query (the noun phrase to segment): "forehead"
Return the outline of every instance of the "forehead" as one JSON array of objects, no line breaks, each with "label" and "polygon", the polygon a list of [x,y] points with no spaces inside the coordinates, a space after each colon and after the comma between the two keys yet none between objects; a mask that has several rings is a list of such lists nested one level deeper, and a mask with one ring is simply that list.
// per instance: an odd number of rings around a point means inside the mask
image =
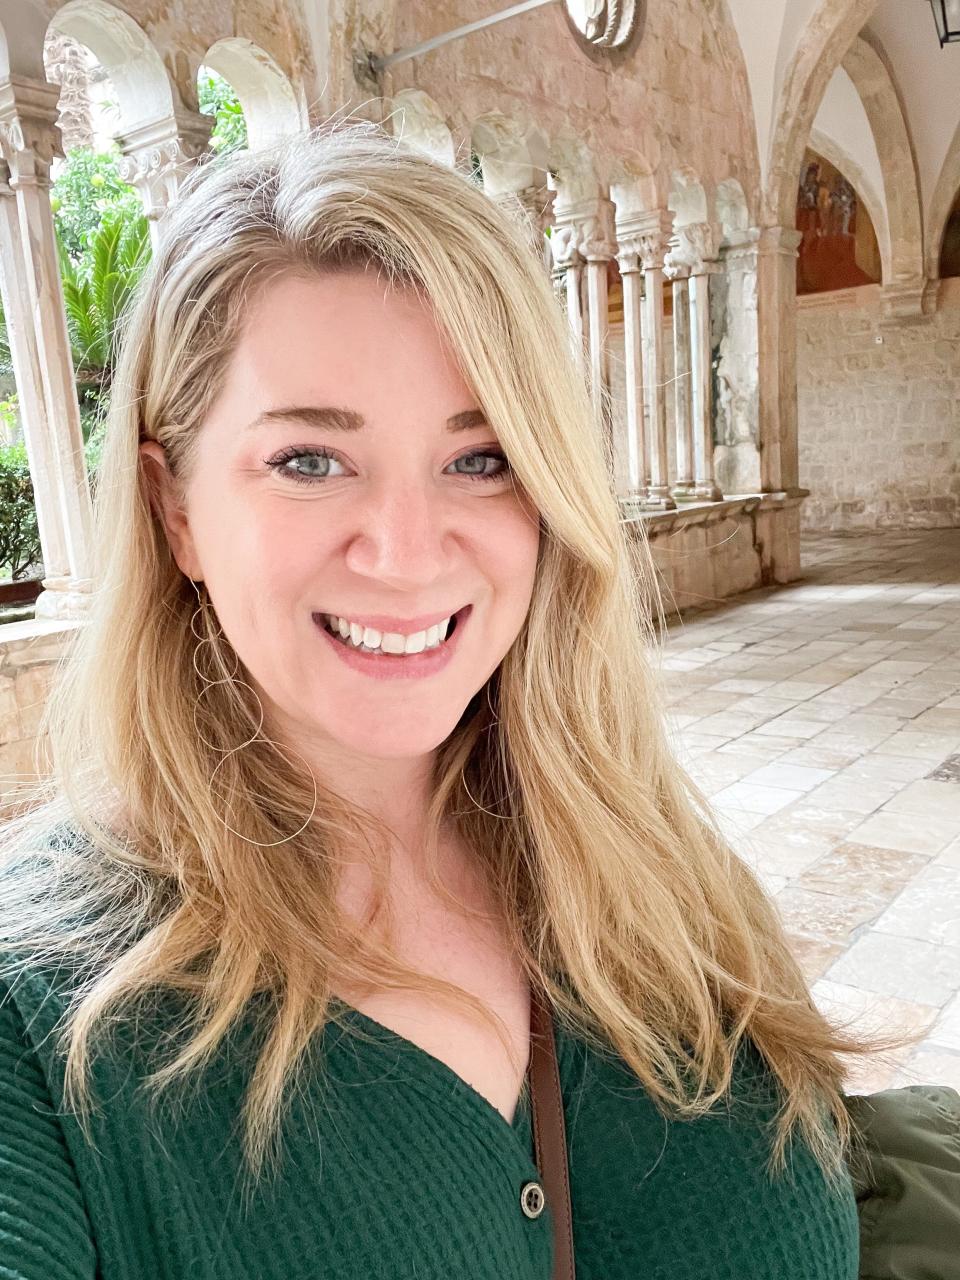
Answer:
[{"label": "forehead", "polygon": [[371,272],[352,271],[313,276],[287,275],[265,282],[250,299],[238,342],[228,366],[226,394],[257,401],[255,409],[275,395],[307,401],[353,404],[361,396],[373,413],[375,406],[426,398],[452,400],[448,413],[462,408],[469,393],[454,355],[440,331],[431,304],[412,288],[391,288]]}]

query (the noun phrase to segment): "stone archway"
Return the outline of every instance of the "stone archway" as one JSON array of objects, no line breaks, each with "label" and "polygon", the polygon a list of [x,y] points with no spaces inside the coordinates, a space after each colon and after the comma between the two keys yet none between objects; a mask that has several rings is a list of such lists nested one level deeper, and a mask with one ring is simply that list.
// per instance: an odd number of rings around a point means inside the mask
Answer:
[{"label": "stone archway", "polygon": [[939,278],[941,252],[946,225],[955,200],[960,189],[960,125],[958,125],[946,154],[929,208],[926,232],[926,269],[928,278],[935,281]]},{"label": "stone archway", "polygon": [[238,37],[229,37],[215,42],[203,58],[203,64],[215,71],[230,83],[240,101],[247,127],[248,142],[252,150],[261,147],[306,128],[308,124],[306,110],[299,101],[289,78],[271,55],[251,41]]},{"label": "stone archway", "polygon": [[762,220],[766,226],[792,227],[794,218],[797,177],[816,114],[830,79],[876,6],[878,0],[822,0],[805,29],[784,77],[776,108],[775,123],[770,145],[768,174],[762,204]]},{"label": "stone archway", "polygon": [[880,52],[863,38],[858,36],[844,55],[842,65],[854,84],[862,102],[877,145],[883,179],[886,225],[889,237],[889,263],[884,263],[883,283],[885,290],[915,291],[918,301],[924,285],[923,228],[918,175],[903,109],[888,67]]},{"label": "stone archway", "polygon": [[109,75],[118,96],[122,133],[131,133],[156,120],[172,117],[175,106],[174,90],[160,54],[146,33],[129,14],[106,0],[70,0],[51,17],[50,28],[72,37],[92,51]]},{"label": "stone archway", "polygon": [[415,89],[404,89],[393,96],[388,103],[390,111],[384,122],[395,136],[442,164],[453,167],[455,163],[456,152],[452,133],[438,104],[425,92]]}]

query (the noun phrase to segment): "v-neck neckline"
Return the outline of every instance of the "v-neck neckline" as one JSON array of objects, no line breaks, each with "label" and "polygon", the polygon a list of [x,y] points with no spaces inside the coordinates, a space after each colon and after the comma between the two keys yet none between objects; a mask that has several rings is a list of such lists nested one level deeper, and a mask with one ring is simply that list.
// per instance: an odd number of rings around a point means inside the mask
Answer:
[{"label": "v-neck neckline", "polygon": [[512,1121],[508,1121],[501,1111],[461,1075],[441,1059],[411,1040],[336,996],[331,996],[331,1003],[337,1004],[345,1016],[370,1032],[374,1037],[403,1051],[411,1061],[417,1064],[421,1076],[432,1083],[442,1081],[447,1098],[451,1092],[463,1097],[505,1137],[520,1145],[527,1159],[533,1161],[533,1154],[530,1149],[532,1137],[528,1068]]}]

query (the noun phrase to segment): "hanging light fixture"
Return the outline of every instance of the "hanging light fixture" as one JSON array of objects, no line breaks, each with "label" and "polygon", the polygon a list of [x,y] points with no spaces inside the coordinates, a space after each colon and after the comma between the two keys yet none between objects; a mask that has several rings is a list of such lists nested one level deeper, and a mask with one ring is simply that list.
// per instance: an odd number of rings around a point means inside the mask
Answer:
[{"label": "hanging light fixture", "polygon": [[960,42],[960,0],[930,0],[941,48],[948,42]]}]

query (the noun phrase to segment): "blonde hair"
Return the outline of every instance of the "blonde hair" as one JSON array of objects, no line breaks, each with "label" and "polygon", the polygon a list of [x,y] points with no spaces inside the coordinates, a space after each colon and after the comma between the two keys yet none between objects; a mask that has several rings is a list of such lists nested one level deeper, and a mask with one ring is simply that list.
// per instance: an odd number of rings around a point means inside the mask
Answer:
[{"label": "blonde hair", "polygon": [[648,546],[620,523],[610,449],[571,351],[567,318],[516,209],[494,204],[466,174],[430,161],[366,121],[335,122],[266,152],[237,154],[195,173],[164,222],[163,237],[125,323],[96,494],[97,562],[92,612],[59,667],[41,731],[50,733],[52,771],[1,834],[0,943],[14,964],[72,961],[77,980],[58,1043],[66,1058],[65,1099],[86,1124],[92,1035],[157,985],[185,997],[179,1052],[144,1080],[155,1095],[205,1065],[258,993],[267,993],[265,1041],[244,1100],[244,1150],[255,1177],[275,1150],[286,1091],[313,1036],[332,1015],[331,979],[422,991],[490,1016],[480,1000],[452,984],[417,973],[337,908],[335,868],[344,851],[368,859],[377,880],[376,916],[385,911],[387,827],[347,803],[259,730],[261,709],[209,607],[200,610],[151,507],[137,446],[157,439],[182,483],[240,330],[251,289],[280,274],[377,268],[393,284],[427,296],[521,484],[540,511],[541,546],[530,610],[516,642],[437,752],[428,841],[431,875],[441,823],[449,823],[473,854],[533,983],[543,986],[564,1023],[595,1045],[618,1051],[664,1110],[696,1117],[728,1094],[739,1044],[750,1036],[782,1089],[770,1168],[782,1168],[789,1135],[798,1128],[825,1170],[836,1174],[849,1133],[840,1057],[866,1046],[833,1028],[815,1007],[772,903],[717,829],[707,802],[671,752],[654,656],[662,615]]}]

